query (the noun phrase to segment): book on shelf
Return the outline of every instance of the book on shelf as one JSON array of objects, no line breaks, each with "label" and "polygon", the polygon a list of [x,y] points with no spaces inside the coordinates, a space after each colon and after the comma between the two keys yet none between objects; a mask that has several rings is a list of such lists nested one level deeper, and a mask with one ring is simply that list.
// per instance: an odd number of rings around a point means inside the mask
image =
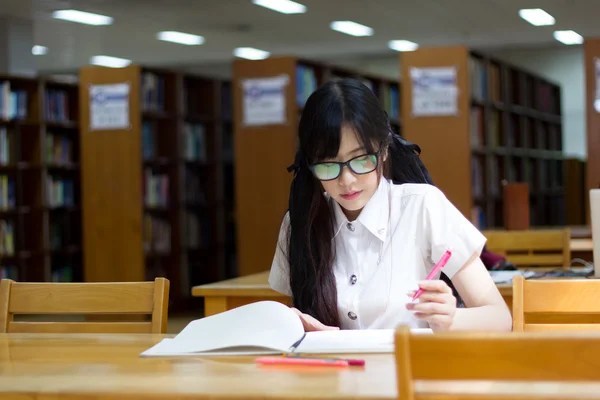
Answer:
[{"label": "book on shelf", "polygon": [[73,269],[70,263],[57,262],[52,266],[51,279],[52,282],[73,282]]},{"label": "book on shelf", "polygon": [[143,241],[143,248],[146,253],[169,253],[171,250],[171,227],[168,220],[156,217],[145,212],[143,222],[144,226]]},{"label": "book on shelf", "polygon": [[183,156],[185,160],[190,161],[205,162],[207,161],[206,140],[206,134],[204,125],[199,123],[185,123],[183,132],[182,149]]},{"label": "book on shelf", "polygon": [[484,61],[473,56],[469,58],[468,69],[469,67],[469,76],[471,92],[471,97],[475,100],[481,102],[487,100],[488,96],[488,76],[486,67]]},{"label": "book on shelf", "polygon": [[480,206],[474,206],[471,210],[471,221],[476,228],[480,230],[484,230],[487,228],[486,221],[486,217],[484,209]]},{"label": "book on shelf", "polygon": [[15,231],[14,222],[7,220],[0,220],[0,256],[13,256],[15,253]]},{"label": "book on shelf", "polygon": [[191,250],[200,249],[209,247],[209,222],[207,217],[200,217],[197,213],[186,211],[185,214],[185,226],[186,232],[184,240],[187,248]]},{"label": "book on shelf", "polygon": [[184,201],[189,205],[204,205],[208,202],[204,192],[201,181],[200,174],[193,169],[188,167],[185,171],[184,180]]},{"label": "book on shelf", "polygon": [[22,120],[27,118],[27,113],[28,93],[23,90],[11,90],[11,84],[8,80],[0,83],[0,119],[7,120]]},{"label": "book on shelf", "polygon": [[0,266],[0,279],[11,279],[13,280],[18,281],[18,270],[16,266],[12,265],[2,265],[4,266]]},{"label": "book on shelf", "polygon": [[[345,330],[306,332],[298,315],[290,308],[283,304],[273,301],[260,301],[190,322],[176,337],[163,339],[158,343],[140,354],[142,357],[181,356],[221,356],[296,353],[328,354],[393,353],[395,329]],[[413,333],[432,334],[431,329],[413,329]]]},{"label": "book on shelf", "polygon": [[16,207],[16,197],[15,182],[14,178],[7,175],[0,175],[0,209],[5,210],[10,210]]},{"label": "book on shelf", "polygon": [[67,164],[73,162],[73,146],[72,142],[68,137],[61,135],[57,135],[49,132],[46,136],[46,161],[50,163],[59,164]]},{"label": "book on shelf", "polygon": [[384,108],[388,114],[388,117],[393,120],[399,119],[399,110],[400,106],[399,101],[399,90],[397,85],[386,84],[382,93],[382,97]]},{"label": "book on shelf", "polygon": [[67,91],[54,89],[47,89],[45,95],[45,112],[44,114],[47,121],[58,122],[63,122],[70,121],[69,100],[69,95]]},{"label": "book on shelf", "polygon": [[305,103],[308,98],[317,88],[317,80],[314,68],[309,66],[299,64],[296,67],[296,91],[296,102],[299,107],[303,107]]},{"label": "book on shelf", "polygon": [[164,111],[165,107],[165,98],[164,100],[165,86],[164,77],[155,73],[146,71],[142,73],[141,82],[141,89],[142,111],[146,111],[159,112]]},{"label": "book on shelf", "polygon": [[70,207],[74,206],[74,184],[72,179],[59,177],[51,175],[46,176],[46,184],[47,202],[50,208],[61,207]]},{"label": "book on shelf", "polygon": [[483,108],[478,106],[471,107],[470,121],[471,143],[472,147],[478,148],[485,146],[484,130],[483,119]]},{"label": "book on shelf", "polygon": [[144,120],[142,123],[142,154],[143,160],[150,160],[156,157],[156,148],[157,126],[155,121]]},{"label": "book on shelf", "polygon": [[480,198],[484,196],[484,180],[482,160],[479,156],[473,156],[471,164],[472,174],[472,195],[475,197],[480,197]]},{"label": "book on shelf", "polygon": [[169,178],[166,173],[154,173],[151,168],[147,167],[144,170],[144,178],[143,185],[145,206],[150,207],[168,207]]},{"label": "book on shelf", "polygon": [[6,126],[0,126],[0,165],[10,165],[13,160],[12,156],[11,151],[14,151],[14,145],[12,142],[12,138]]}]

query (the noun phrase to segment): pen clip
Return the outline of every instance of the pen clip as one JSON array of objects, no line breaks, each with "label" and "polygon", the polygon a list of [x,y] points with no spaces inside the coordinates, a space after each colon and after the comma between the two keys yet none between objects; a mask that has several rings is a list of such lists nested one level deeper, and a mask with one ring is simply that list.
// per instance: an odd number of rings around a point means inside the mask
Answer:
[{"label": "pen clip", "polygon": [[295,350],[300,344],[306,336],[306,332],[304,332],[303,336],[296,342],[291,346],[289,352],[287,353],[294,353]]}]

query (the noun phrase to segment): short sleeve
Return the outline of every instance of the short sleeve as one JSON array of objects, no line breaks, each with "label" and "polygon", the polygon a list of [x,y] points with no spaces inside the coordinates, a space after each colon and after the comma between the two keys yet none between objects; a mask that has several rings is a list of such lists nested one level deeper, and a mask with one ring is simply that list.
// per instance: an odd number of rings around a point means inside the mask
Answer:
[{"label": "short sleeve", "polygon": [[289,265],[287,255],[287,247],[288,243],[287,239],[287,235],[289,224],[289,213],[286,213],[281,224],[273,260],[269,276],[269,284],[272,289],[280,293],[288,296],[292,296],[289,281]]},{"label": "short sleeve", "polygon": [[424,225],[425,241],[430,243],[431,259],[435,264],[447,250],[452,250],[452,256],[442,270],[447,277],[452,278],[459,270],[474,254],[480,255],[486,242],[486,238],[447,198],[439,188],[430,185],[431,190],[427,192],[424,201]]}]

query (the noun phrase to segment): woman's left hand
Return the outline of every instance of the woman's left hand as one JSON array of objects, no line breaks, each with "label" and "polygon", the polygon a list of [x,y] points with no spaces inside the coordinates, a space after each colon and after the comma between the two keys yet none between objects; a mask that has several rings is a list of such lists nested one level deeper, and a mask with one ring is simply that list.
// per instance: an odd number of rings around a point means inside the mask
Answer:
[{"label": "woman's left hand", "polygon": [[[449,329],[453,322],[457,306],[456,298],[454,296],[450,287],[443,280],[429,280],[419,282],[419,286],[423,291],[415,303],[407,303],[406,308],[413,311],[416,318],[427,321],[432,329],[435,331],[445,330]],[[412,299],[416,291],[411,291],[407,294]]]}]

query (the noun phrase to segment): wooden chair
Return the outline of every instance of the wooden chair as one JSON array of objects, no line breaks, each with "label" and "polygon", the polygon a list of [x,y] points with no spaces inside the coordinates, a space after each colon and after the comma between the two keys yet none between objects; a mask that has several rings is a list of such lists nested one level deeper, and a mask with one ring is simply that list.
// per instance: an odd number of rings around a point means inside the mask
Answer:
[{"label": "wooden chair", "polygon": [[521,276],[515,276],[513,280],[513,331],[520,332],[524,331],[567,330],[600,330],[600,280],[586,279],[554,279],[526,280]]},{"label": "wooden chair", "polygon": [[[510,388],[510,383],[519,382],[563,381],[580,382],[598,381],[600,377],[600,333],[586,332],[538,332],[534,333],[494,332],[444,332],[432,334],[411,333],[407,326],[399,326],[395,334],[395,356],[399,399],[408,400],[442,398],[460,399],[458,398],[481,399],[486,398],[476,391],[482,387],[476,383],[481,380],[486,392],[492,392],[492,381],[495,388]],[[507,394],[501,395],[497,393],[490,393],[490,399],[515,398]],[[433,381],[440,381],[439,386],[435,385]],[[438,386],[439,392],[432,392]],[[498,385],[504,381],[506,386]]]},{"label": "wooden chair", "polygon": [[[165,333],[167,328],[169,287],[169,281],[164,278],[156,278],[154,282],[85,283],[21,283],[6,279],[0,281],[0,333],[14,332],[59,333]],[[20,314],[84,315],[94,317],[98,315],[132,314],[145,315],[151,314],[152,321],[111,322],[36,322],[14,321],[14,315]]]},{"label": "wooden chair", "polygon": [[509,261],[519,267],[545,266],[550,267],[560,267],[569,268],[571,260],[570,239],[570,229],[567,228],[559,230],[533,230],[511,231],[484,231],[483,233],[487,239],[486,247],[491,251],[502,255]]}]

